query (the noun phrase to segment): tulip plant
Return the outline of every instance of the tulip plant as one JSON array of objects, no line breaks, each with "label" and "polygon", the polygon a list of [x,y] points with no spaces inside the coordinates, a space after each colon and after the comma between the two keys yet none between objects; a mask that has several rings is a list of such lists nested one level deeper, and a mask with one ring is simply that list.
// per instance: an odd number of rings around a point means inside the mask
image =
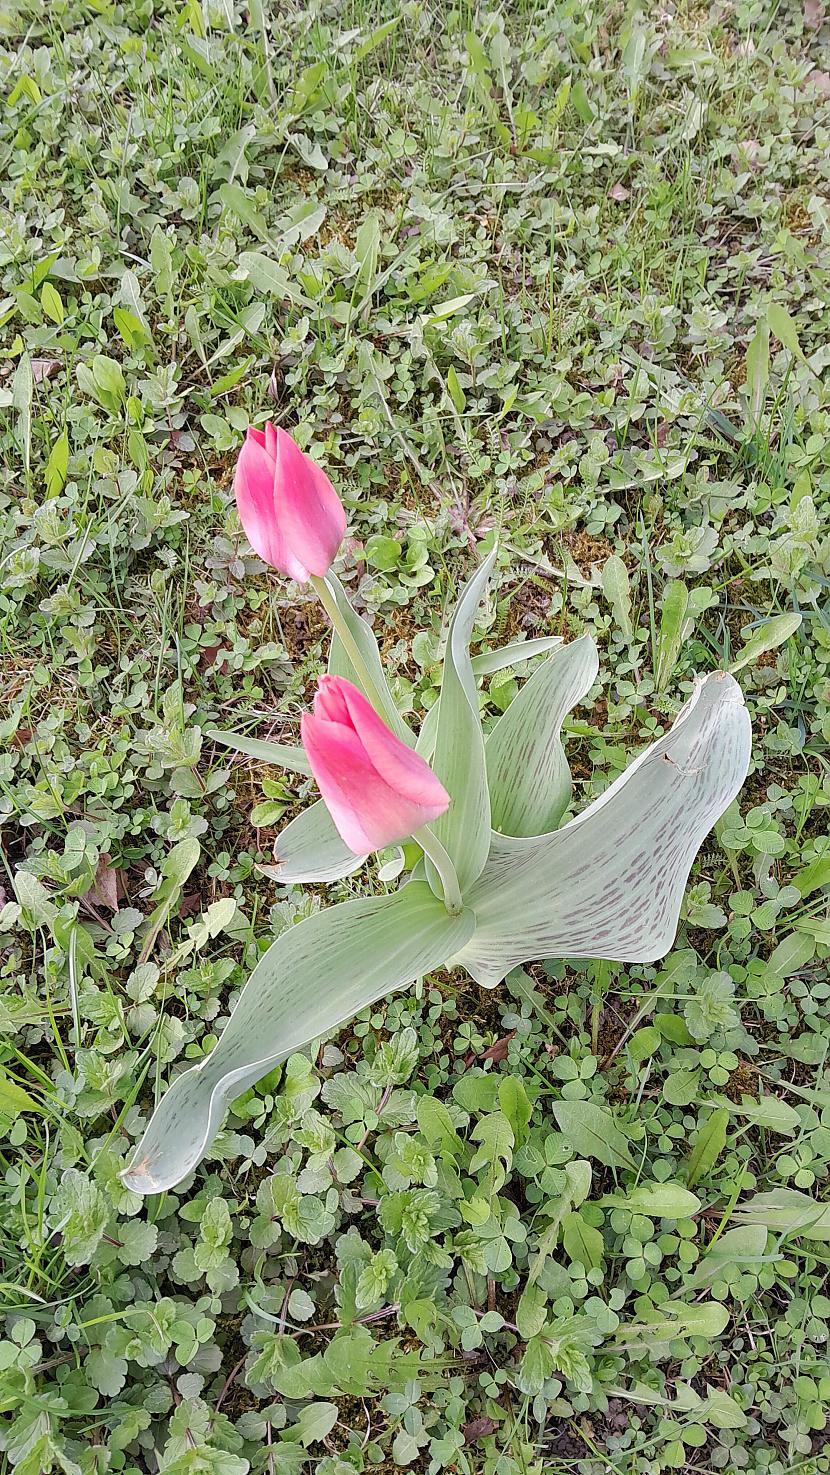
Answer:
[{"label": "tulip plant", "polygon": [[[354,612],[332,567],[346,528],[346,515],[330,480],[283,430],[267,424],[264,433],[251,428],[238,460],[234,490],[241,521],[254,550],[280,573],[314,588],[332,623],[328,675],[321,677],[312,712],[302,716],[302,748],[214,732],[213,737],[244,753],[315,780],[322,797],[289,823],[276,842],[276,866],[260,868],[283,885],[332,882],[362,867],[371,855],[404,840],[415,863],[394,889],[324,908],[281,934],[255,967],[217,1044],[206,1058],[178,1076],[163,1096],[123,1177],[130,1190],[153,1193],[176,1185],[197,1166],[219,1128],[227,1105],[288,1055],[342,1026],[359,1010],[441,966],[465,967],[480,985],[493,988],[519,963],[555,956],[649,963],[672,946],[689,869],[702,840],[739,791],[750,760],[750,725],[740,688],[722,671],[701,679],[673,725],[585,810],[561,825],[571,797],[571,779],[559,733],[565,716],[591,689],[599,669],[596,648],[587,635],[566,645],[553,637],[524,641],[472,658],[468,650],[474,619],[494,563],[494,549],[462,591],[449,625],[439,699],[415,734],[394,705],[371,627]],[[482,732],[477,678],[536,656],[545,656],[487,735]]]}]

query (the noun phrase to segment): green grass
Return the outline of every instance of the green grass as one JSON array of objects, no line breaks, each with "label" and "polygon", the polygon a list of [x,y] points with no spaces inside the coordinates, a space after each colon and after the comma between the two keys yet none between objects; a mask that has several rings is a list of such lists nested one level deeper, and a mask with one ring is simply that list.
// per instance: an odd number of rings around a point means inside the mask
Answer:
[{"label": "green grass", "polygon": [[[230,0],[21,0],[0,8],[0,441],[0,1305],[0,1472],[284,1472],[406,1469],[474,1475],[825,1471],[829,1309],[825,1204],[828,1180],[830,664],[830,239],[828,29],[818,6],[634,9],[522,3],[501,10],[417,4],[287,6]],[[348,506],[351,536],[340,573],[379,634],[401,705],[420,714],[435,700],[441,618],[494,528],[503,549],[477,641],[591,631],[601,651],[600,685],[569,727],[579,808],[675,715],[695,673],[731,665],[773,615],[801,614],[800,628],[740,670],[754,722],[754,772],[696,861],[675,950],[655,968],[541,960],[492,993],[444,973],[370,1010],[309,1061],[296,1057],[237,1103],[211,1155],[184,1190],[142,1203],[117,1177],[166,1082],[210,1047],[244,978],[273,936],[327,898],[274,887],[255,870],[311,785],[226,754],[203,736],[214,725],[292,740],[322,661],[325,627],[312,600],[261,569],[243,540],[230,489],[244,427],[270,415],[323,462]],[[560,1102],[594,1105],[632,1156],[597,1155],[558,1124]],[[165,856],[189,836],[200,854],[159,920]],[[679,1189],[672,1218],[627,1197],[641,1181]],[[485,718],[501,712],[517,689],[512,672],[488,680]],[[222,897],[238,905],[212,939],[196,920]]]}]

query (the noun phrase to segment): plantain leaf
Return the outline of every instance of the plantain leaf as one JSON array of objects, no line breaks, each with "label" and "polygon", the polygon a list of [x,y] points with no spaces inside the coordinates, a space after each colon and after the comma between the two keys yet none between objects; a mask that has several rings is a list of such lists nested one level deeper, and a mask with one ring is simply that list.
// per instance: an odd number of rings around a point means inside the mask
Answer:
[{"label": "plantain leaf", "polygon": [[790,883],[798,889],[802,898],[806,898],[814,891],[830,885],[830,837],[825,836],[815,841],[819,851],[810,862],[790,879]]},{"label": "plantain leaf", "polygon": [[618,1125],[612,1112],[607,1108],[588,1101],[563,1099],[553,1103],[552,1109],[560,1130],[564,1134],[575,1151],[582,1157],[598,1160],[608,1167],[634,1166],[627,1137]]},{"label": "plantain leaf", "polygon": [[731,676],[717,672],[700,682],[670,731],[646,749],[596,801],[562,828],[546,836],[517,838],[494,834],[486,868],[464,898],[478,918],[475,936],[453,962],[464,965],[481,985],[493,987],[515,966],[525,961],[554,957],[584,957],[646,962],[662,957],[673,943],[688,872],[701,841],[741,788],[750,761],[751,727],[740,689]]},{"label": "plantain leaf", "polygon": [[733,674],[756,661],[762,655],[781,646],[798,630],[802,623],[802,617],[800,613],[791,612],[772,617],[753,632],[729,669]]},{"label": "plantain leaf", "polygon": [[239,254],[237,272],[234,279],[248,280],[256,292],[290,301],[294,305],[310,306],[309,300],[298,288],[295,279],[276,262],[264,253],[257,251],[244,251]]},{"label": "plantain leaf", "polygon": [[365,864],[366,855],[357,855],[346,846],[339,835],[324,801],[318,800],[303,811],[280,832],[275,845],[275,865],[261,865],[256,868],[263,874],[283,885],[289,885],[307,882],[331,882],[347,876]]},{"label": "plantain leaf", "polygon": [[744,1224],[761,1225],[775,1235],[802,1235],[809,1239],[830,1241],[830,1208],[824,1203],[812,1199],[806,1194],[787,1188],[779,1188],[755,1196],[736,1207],[735,1216]]},{"label": "plantain leaf", "polygon": [[754,432],[759,428],[764,406],[769,376],[769,346],[770,328],[765,318],[758,323],[756,331],[747,348],[746,361],[747,415],[749,429]]},{"label": "plantain leaf", "polygon": [[7,1126],[23,1112],[34,1112],[43,1115],[43,1107],[23,1088],[10,1078],[0,1071],[0,1125]]},{"label": "plantain leaf", "polygon": [[599,663],[596,648],[590,636],[584,636],[551,655],[526,682],[493,729],[486,742],[486,764],[494,830],[510,836],[540,835],[555,829],[570,800],[572,789],[571,775],[560,736],[560,727],[567,713],[588,693],[596,677]]},{"label": "plantain leaf", "polygon": [[731,1319],[729,1306],[715,1301],[708,1301],[692,1304],[676,1301],[667,1301],[653,1311],[648,1321],[627,1323],[619,1326],[615,1333],[614,1350],[650,1351],[660,1342],[693,1336],[702,1336],[710,1340],[720,1335]]},{"label": "plantain leaf", "polygon": [[323,1034],[331,1034],[364,1007],[436,967],[467,942],[475,922],[469,910],[452,918],[424,883],[412,882],[390,896],[350,901],[315,914],[283,932],[254,969],[219,1040],[209,1056],[176,1078],[156,1109],[123,1179],[129,1190],[143,1194],[160,1192],[177,1184],[195,1168],[213,1140],[228,1104],[287,1056]]},{"label": "plantain leaf", "polygon": [[771,302],[767,305],[766,316],[768,326],[771,332],[785,348],[798,357],[804,357],[798,338],[798,331],[795,323],[788,311],[782,304]]},{"label": "plantain leaf", "polygon": [[673,1183],[645,1182],[623,1192],[608,1194],[596,1201],[601,1207],[624,1208],[630,1212],[652,1217],[677,1220],[690,1218],[701,1209],[701,1200],[683,1186]]},{"label": "plantain leaf", "polygon": [[726,1231],[712,1243],[687,1277],[685,1283],[687,1287],[696,1289],[710,1284],[726,1271],[744,1265],[757,1269],[761,1265],[783,1257],[766,1254],[767,1227],[760,1223],[745,1223]]},{"label": "plantain leaf", "polygon": [[783,1136],[794,1137],[801,1127],[801,1120],[797,1111],[790,1103],[769,1094],[761,1096],[761,1100],[745,1097],[741,1104],[730,1102],[726,1109],[745,1118],[752,1124]]},{"label": "plantain leaf", "polygon": [[[381,661],[377,640],[369,624],[354,611],[337,577],[330,571],[326,576],[325,581],[337,603],[339,611],[366,664],[384,701],[384,718],[391,729],[401,740],[413,747],[415,739],[395,706]],[[342,676],[362,689],[362,683],[336,632],[332,631],[328,665],[329,674]]]},{"label": "plantain leaf", "polygon": [[431,826],[454,863],[462,891],[476,880],[485,865],[489,845],[490,809],[483,738],[479,713],[479,698],[469,653],[469,643],[476,613],[496,557],[495,547],[462,591],[450,624],[443,671],[433,768],[453,800],[448,810]]},{"label": "plantain leaf", "polygon": [[729,1114],[726,1108],[716,1107],[699,1126],[687,1162],[686,1178],[690,1188],[702,1177],[708,1176],[726,1145],[729,1119]]},{"label": "plantain leaf", "polygon": [[689,598],[688,590],[681,580],[672,580],[667,583],[664,594],[662,617],[658,643],[655,682],[658,691],[664,690],[673,672],[683,641]]},{"label": "plantain leaf", "polygon": [[603,1237],[600,1231],[588,1223],[579,1212],[569,1211],[564,1215],[562,1227],[562,1243],[566,1253],[572,1261],[583,1266],[587,1270],[597,1270],[602,1264],[605,1251]]},{"label": "plantain leaf", "polygon": [[211,740],[225,745],[243,754],[305,776],[311,776],[311,767],[304,749],[300,746],[286,745],[268,740],[261,740],[237,733],[212,729],[206,731],[205,736]]},{"label": "plantain leaf", "polygon": [[615,620],[625,639],[631,639],[633,633],[630,616],[631,606],[631,595],[628,574],[625,564],[620,556],[612,553],[607,559],[602,570],[601,579],[603,594],[612,606]]}]

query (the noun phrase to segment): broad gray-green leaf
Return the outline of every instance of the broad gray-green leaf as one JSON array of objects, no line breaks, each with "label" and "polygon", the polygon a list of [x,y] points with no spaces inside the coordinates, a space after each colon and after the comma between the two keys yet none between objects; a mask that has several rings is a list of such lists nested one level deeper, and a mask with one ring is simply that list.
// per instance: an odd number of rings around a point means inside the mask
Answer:
[{"label": "broad gray-green leaf", "polygon": [[364,864],[367,856],[354,854],[342,841],[323,800],[319,800],[303,811],[280,832],[275,845],[275,865],[258,865],[258,871],[282,885],[288,885],[319,881],[331,882],[349,875]]},{"label": "broad gray-green leaf", "polygon": [[492,987],[521,962],[552,957],[583,957],[642,962],[660,959],[673,943],[688,872],[702,840],[738,792],[747,772],[751,747],[751,727],[740,689],[732,677],[718,672],[700,682],[670,731],[646,749],[593,804],[562,828],[547,836],[523,838],[494,835],[486,867],[464,900],[476,912],[477,926],[473,939],[453,961],[466,967],[481,985]]},{"label": "broad gray-green leaf", "polygon": [[[398,711],[389,690],[376,639],[371,627],[353,609],[340,582],[330,570],[325,581],[337,603],[338,609],[383,699],[384,705],[383,717],[393,732],[410,746],[414,746],[414,737]],[[336,631],[332,631],[328,665],[329,673],[346,678],[362,689],[362,683]]]},{"label": "broad gray-green leaf", "polygon": [[424,883],[412,882],[391,896],[358,899],[321,911],[283,932],[255,968],[212,1054],[176,1078],[159,1104],[123,1177],[129,1190],[147,1195],[173,1187],[195,1168],[215,1136],[228,1104],[286,1057],[319,1036],[333,1033],[361,1009],[441,964],[467,941],[475,922],[469,910],[452,918]]},{"label": "broad gray-green leaf", "polygon": [[490,833],[490,806],[478,693],[469,653],[469,644],[475,617],[496,557],[494,549],[461,593],[450,624],[444,662],[433,768],[451,797],[450,807],[431,827],[454,863],[462,891],[476,880],[486,863]]},{"label": "broad gray-green leaf", "polygon": [[406,863],[403,849],[399,846],[392,848],[393,852],[390,859],[378,867],[377,876],[378,880],[384,883],[388,883],[398,878],[401,874]]},{"label": "broad gray-green leaf", "polygon": [[[489,675],[549,652],[563,644],[563,637],[541,637],[537,639],[513,642],[503,647],[481,653],[471,657],[471,666],[476,679]],[[440,697],[427,712],[420,728],[416,745],[416,750],[428,763],[434,754],[440,708]]]},{"label": "broad gray-green leaf", "polygon": [[552,1109],[559,1128],[579,1155],[599,1161],[608,1167],[634,1166],[627,1139],[608,1108],[583,1100],[561,1100],[553,1103]]},{"label": "broad gray-green leaf", "polygon": [[421,725],[416,743],[416,750],[427,762],[431,762],[434,754],[437,734],[440,708],[440,697],[427,712]]},{"label": "broad gray-green leaf", "polygon": [[541,654],[546,654],[563,644],[563,638],[558,636],[551,636],[525,640],[515,641],[494,650],[481,652],[471,657],[471,667],[476,678],[495,673]]},{"label": "broad gray-green leaf", "polygon": [[599,663],[596,648],[590,636],[584,636],[553,653],[528,679],[489,735],[486,744],[486,761],[493,829],[509,836],[537,836],[555,829],[570,800],[572,791],[571,776],[560,735],[561,724],[569,711],[588,693],[596,677]]},{"label": "broad gray-green leaf", "polygon": [[300,746],[286,745],[268,740],[261,740],[237,733],[211,729],[206,731],[205,736],[209,739],[227,746],[240,753],[304,776],[311,776],[311,767],[304,749]]}]

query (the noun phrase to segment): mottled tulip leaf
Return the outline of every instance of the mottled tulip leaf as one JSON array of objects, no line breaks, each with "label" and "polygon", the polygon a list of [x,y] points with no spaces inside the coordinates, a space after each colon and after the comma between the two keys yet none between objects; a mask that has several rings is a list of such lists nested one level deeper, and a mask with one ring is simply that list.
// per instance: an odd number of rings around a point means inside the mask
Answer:
[{"label": "mottled tulip leaf", "polygon": [[464,896],[477,918],[476,935],[453,962],[465,966],[482,986],[494,986],[520,962],[550,957],[584,957],[643,962],[663,957],[673,943],[688,873],[700,843],[740,790],[749,766],[751,727],[740,689],[731,676],[717,672],[700,682],[670,731],[646,749],[596,801],[561,829],[540,837],[517,838],[493,834],[491,851],[483,872]]},{"label": "mottled tulip leaf", "polygon": [[324,800],[318,800],[293,819],[278,835],[274,848],[275,864],[257,866],[259,871],[280,884],[289,885],[310,882],[331,882],[347,876],[361,867],[367,859],[367,855],[357,855],[346,846],[335,827]]},{"label": "mottled tulip leaf", "polygon": [[284,1059],[321,1035],[331,1035],[365,1006],[420,977],[463,947],[473,931],[474,918],[468,910],[452,918],[425,884],[412,881],[393,895],[353,900],[315,914],[282,933],[254,969],[216,1046],[205,1059],[176,1077],[156,1109],[123,1179],[129,1190],[146,1195],[171,1188],[193,1171],[213,1140],[228,1104]]},{"label": "mottled tulip leaf", "polygon": [[311,776],[311,767],[304,749],[300,746],[286,745],[268,740],[258,739],[242,734],[211,729],[204,734],[208,739],[222,744],[240,753],[304,776]]},{"label": "mottled tulip leaf", "polygon": [[487,858],[490,830],[490,808],[478,692],[469,654],[469,643],[476,614],[495,560],[495,548],[462,591],[450,623],[443,672],[435,746],[432,767],[452,798],[449,809],[431,826],[454,863],[462,890],[472,884],[482,871]]},{"label": "mottled tulip leaf", "polygon": [[572,789],[571,775],[560,736],[561,725],[568,712],[588,693],[596,677],[599,663],[596,648],[590,636],[584,636],[552,653],[527,680],[488,736],[486,743],[486,759],[493,829],[509,836],[539,835],[554,830],[570,801]]},{"label": "mottled tulip leaf", "polygon": [[440,697],[427,712],[421,725],[416,744],[416,750],[427,762],[431,762],[434,754],[438,727],[438,721],[440,709]]},{"label": "mottled tulip leaf", "polygon": [[474,674],[477,678],[498,672],[542,654],[546,654],[563,644],[563,638],[558,636],[548,636],[531,639],[516,641],[495,649],[481,652],[471,657],[471,665]]},{"label": "mottled tulip leaf", "polygon": [[[340,617],[354,640],[383,701],[383,717],[393,732],[403,741],[414,747],[414,736],[398,711],[388,685],[375,635],[368,623],[353,609],[339,580],[330,570],[325,581],[337,604]],[[344,677],[362,690],[363,684],[351,661],[337,632],[332,630],[328,666],[329,674]]]},{"label": "mottled tulip leaf", "polygon": [[[564,643],[561,637],[541,637],[536,639],[517,641],[491,651],[486,651],[471,657],[471,665],[474,676],[478,679],[550,652]],[[427,712],[419,731],[415,750],[429,762],[434,752],[440,706],[440,698]]]}]

